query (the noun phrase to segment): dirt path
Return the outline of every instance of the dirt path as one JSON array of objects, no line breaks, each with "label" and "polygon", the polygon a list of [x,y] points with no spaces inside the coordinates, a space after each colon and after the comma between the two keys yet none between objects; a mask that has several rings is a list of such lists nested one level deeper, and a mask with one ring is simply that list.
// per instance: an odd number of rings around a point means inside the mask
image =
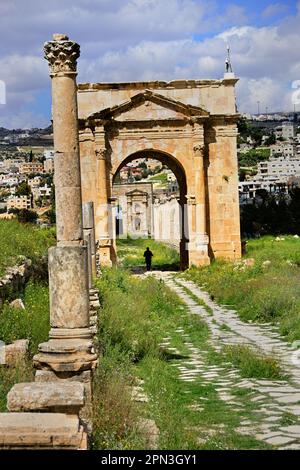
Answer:
[{"label": "dirt path", "polygon": [[[249,379],[242,378],[238,369],[229,364],[215,365],[208,363],[206,359],[207,351],[194,343],[186,332],[182,330],[182,338],[189,351],[189,355],[187,359],[178,360],[175,365],[178,369],[180,380],[191,383],[200,378],[204,382],[213,386],[218,393],[221,400],[232,406],[235,411],[242,412],[245,407],[245,393],[249,399],[252,407],[250,419],[241,420],[240,425],[235,431],[240,434],[250,435],[279,449],[300,449],[300,365],[294,364],[296,354],[289,345],[283,342],[273,326],[252,324],[241,321],[236,312],[212,301],[208,293],[201,289],[194,283],[168,272],[151,272],[155,277],[163,280],[169,288],[175,292],[182,301],[186,304],[191,315],[199,315],[206,323],[210,330],[210,344],[215,351],[219,351],[225,345],[249,345],[256,351],[264,353],[277,358],[288,378],[280,381]],[[163,346],[169,345],[167,340]]]}]

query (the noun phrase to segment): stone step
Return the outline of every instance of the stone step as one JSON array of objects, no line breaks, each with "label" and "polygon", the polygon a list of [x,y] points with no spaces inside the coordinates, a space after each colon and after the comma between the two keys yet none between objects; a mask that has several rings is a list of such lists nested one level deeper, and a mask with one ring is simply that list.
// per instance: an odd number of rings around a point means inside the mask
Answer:
[{"label": "stone step", "polygon": [[48,411],[71,414],[78,414],[80,410],[85,404],[85,389],[83,384],[78,382],[66,382],[62,383],[56,382],[32,382],[28,383],[23,383],[15,384],[8,394],[7,397],[7,406],[8,410],[13,412],[20,411],[26,412],[33,411]]},{"label": "stone step", "polygon": [[87,435],[79,419],[76,415],[68,415],[60,413],[0,413],[0,449],[13,449],[17,450],[26,449],[52,449],[87,450]]}]

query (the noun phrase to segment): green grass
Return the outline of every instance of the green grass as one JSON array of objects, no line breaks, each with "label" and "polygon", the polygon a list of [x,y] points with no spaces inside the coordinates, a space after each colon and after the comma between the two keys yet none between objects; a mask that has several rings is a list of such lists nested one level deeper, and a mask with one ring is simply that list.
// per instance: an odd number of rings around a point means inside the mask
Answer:
[{"label": "green grass", "polygon": [[2,275],[7,267],[20,263],[21,259],[24,259],[24,256],[33,260],[34,261],[46,254],[47,250],[50,246],[55,244],[54,229],[42,229],[36,226],[29,224],[22,224],[14,220],[7,221],[2,219],[0,222],[0,238],[1,242],[0,259],[0,275]]},{"label": "green grass", "polygon": [[6,411],[6,395],[15,383],[32,381],[34,378],[34,371],[32,361],[32,357],[37,351],[38,344],[47,340],[50,327],[49,322],[49,298],[48,287],[44,284],[40,282],[30,282],[26,287],[22,296],[26,310],[14,309],[5,304],[3,308],[0,312],[0,340],[7,344],[19,339],[29,339],[29,353],[27,358],[19,362],[13,367],[0,366],[0,412]]},{"label": "green grass", "polygon": [[278,362],[275,358],[263,355],[254,351],[250,347],[239,345],[240,346],[233,345],[226,346],[222,349],[221,354],[225,360],[230,362],[239,369],[242,377],[262,379],[278,380],[282,380],[286,378],[284,375]]},{"label": "green grass", "polygon": [[168,180],[167,175],[166,173],[158,173],[158,174],[151,176],[147,179],[150,181],[157,182],[161,183],[166,184]]},{"label": "green grass", "polygon": [[18,339],[29,339],[29,348],[31,356],[37,352],[37,347],[39,343],[47,340],[50,327],[49,320],[49,295],[48,288],[45,284],[36,282],[29,282],[26,287],[24,293],[19,296],[23,299],[25,306],[25,310],[12,308],[8,303],[4,305],[0,313],[0,340],[8,344]]},{"label": "green grass", "polygon": [[[138,421],[142,418],[154,419],[160,431],[158,449],[260,449],[269,447],[250,436],[243,436],[234,431],[244,417],[249,419],[255,406],[245,396],[245,412],[236,411],[228,404],[220,400],[213,384],[204,383],[200,378],[192,383],[181,381],[178,376],[178,370],[175,366],[180,357],[185,358],[189,351],[183,341],[182,335],[177,329],[183,329],[189,336],[191,341],[207,350],[210,334],[207,325],[198,317],[189,315],[185,306],[163,283],[151,277],[143,278],[132,277],[126,270],[104,270],[102,277],[97,283],[101,298],[102,308],[99,322],[98,343],[101,356],[95,379],[93,435],[94,449],[132,449],[147,448],[147,442],[139,431]],[[130,399],[130,388],[138,379],[144,381],[143,387],[149,399],[148,403],[132,403]],[[170,337],[170,347],[178,348],[179,356],[159,346],[166,336]],[[194,405],[201,405],[201,410],[196,409]],[[220,361],[220,355],[216,354],[217,360]]]},{"label": "green grass", "polygon": [[126,268],[133,267],[145,267],[145,261],[143,254],[148,246],[153,253],[152,266],[153,269],[179,269],[180,260],[179,257],[179,253],[174,249],[162,243],[149,239],[132,239],[130,238],[126,239],[117,239],[117,254],[121,265]]},{"label": "green grass", "polygon": [[[246,258],[255,258],[254,267],[245,267],[241,264],[234,264],[220,260],[212,263],[209,267],[201,268],[191,268],[184,275],[209,291],[214,297],[217,302],[233,306],[238,312],[242,319],[247,321],[264,322],[270,322],[279,325],[280,331],[289,341],[300,339],[300,291],[299,287],[300,273],[300,240],[291,236],[286,236],[284,241],[275,241],[274,237],[267,236],[257,240],[248,241]],[[264,266],[264,261],[270,261],[269,266]]]}]

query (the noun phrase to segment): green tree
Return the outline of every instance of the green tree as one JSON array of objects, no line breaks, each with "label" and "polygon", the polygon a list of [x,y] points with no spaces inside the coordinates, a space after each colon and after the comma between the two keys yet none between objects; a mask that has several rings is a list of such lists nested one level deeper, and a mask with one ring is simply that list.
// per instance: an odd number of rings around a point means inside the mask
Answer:
[{"label": "green tree", "polygon": [[11,209],[10,212],[14,214],[16,214],[18,221],[22,223],[35,223],[38,217],[38,214],[34,211],[26,209]]},{"label": "green tree", "polygon": [[274,145],[276,142],[276,138],[273,132],[268,138],[267,140],[266,138],[265,145],[267,146]]},{"label": "green tree", "polygon": [[18,187],[17,186],[16,195],[19,196],[26,196],[30,197],[31,195],[31,189],[27,181],[23,181],[25,182],[20,183]]}]

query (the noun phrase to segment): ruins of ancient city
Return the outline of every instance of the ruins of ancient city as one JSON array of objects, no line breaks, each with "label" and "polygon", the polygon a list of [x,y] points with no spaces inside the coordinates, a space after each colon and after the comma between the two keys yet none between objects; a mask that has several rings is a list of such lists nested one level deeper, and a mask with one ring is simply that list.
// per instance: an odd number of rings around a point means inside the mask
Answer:
[{"label": "ruins of ancient city", "polygon": [[[3,139],[0,162],[0,234],[3,246],[0,255],[0,451],[32,450],[107,451],[100,463],[134,465],[125,452],[142,450],[161,456],[151,463],[173,463],[159,451],[200,450],[300,450],[299,291],[299,210],[300,192],[297,165],[299,118],[296,110],[279,125],[274,116],[250,118],[239,112],[237,100],[239,82],[227,43],[220,78],[149,79],[110,81],[79,81],[80,68],[86,67],[85,77],[92,71],[79,40],[64,33],[54,33],[44,44],[43,50],[51,91],[51,126],[34,134],[24,132]],[[194,464],[192,451],[182,456],[186,464]]]}]

